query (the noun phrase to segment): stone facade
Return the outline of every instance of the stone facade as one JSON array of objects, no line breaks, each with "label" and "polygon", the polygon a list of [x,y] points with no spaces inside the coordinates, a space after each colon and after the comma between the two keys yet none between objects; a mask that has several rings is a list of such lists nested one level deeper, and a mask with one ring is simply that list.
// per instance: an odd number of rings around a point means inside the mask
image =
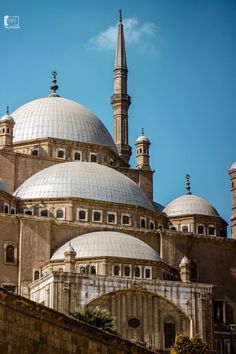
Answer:
[{"label": "stone facade", "polygon": [[119,354],[144,354],[153,353],[152,351],[143,348],[133,343],[131,343],[115,335],[110,334],[87,324],[81,322],[28,300],[19,296],[8,293],[1,289],[0,292],[0,352],[11,354],[30,354],[34,353],[43,354],[61,353],[66,354],[99,354],[101,353],[106,354],[110,353]]}]

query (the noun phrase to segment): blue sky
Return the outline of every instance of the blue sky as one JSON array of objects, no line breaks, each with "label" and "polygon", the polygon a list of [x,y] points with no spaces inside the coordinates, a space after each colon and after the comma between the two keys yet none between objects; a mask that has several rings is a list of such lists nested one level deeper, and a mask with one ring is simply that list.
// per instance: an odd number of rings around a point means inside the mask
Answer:
[{"label": "blue sky", "polygon": [[[113,89],[114,37],[118,16],[118,10],[122,8],[125,25],[126,45],[129,74],[128,89],[132,99],[129,115],[130,128],[129,132],[130,144],[134,147],[135,140],[140,134],[142,126],[151,141],[151,166],[155,169],[154,186],[155,200],[163,204],[184,193],[185,187],[185,174],[190,172],[192,192],[203,197],[215,206],[228,223],[231,212],[231,197],[228,170],[230,166],[236,159],[235,119],[236,109],[236,0],[179,0],[113,1],[109,0],[41,1],[3,1],[0,10],[1,17],[0,36],[1,49],[0,64],[1,79],[0,94],[0,115],[4,114],[5,107],[9,104],[11,111],[30,100],[49,95],[50,73],[52,69],[58,70],[59,95],[78,101],[96,114],[112,133],[113,121],[110,99]],[[6,30],[3,25],[4,15],[18,15],[20,19],[20,30]],[[135,156],[132,156],[132,166],[135,166]]]}]

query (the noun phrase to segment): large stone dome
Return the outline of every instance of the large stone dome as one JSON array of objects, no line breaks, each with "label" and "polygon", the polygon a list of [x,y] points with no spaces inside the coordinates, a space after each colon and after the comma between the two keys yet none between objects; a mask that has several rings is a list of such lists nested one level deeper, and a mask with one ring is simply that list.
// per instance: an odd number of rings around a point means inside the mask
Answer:
[{"label": "large stone dome", "polygon": [[[102,231],[100,232],[94,232],[75,237],[70,241],[71,245],[76,253],[76,258],[105,257],[110,257],[129,258],[159,261],[160,257],[157,252],[144,242],[132,236],[123,233],[107,231]],[[64,252],[68,250],[69,242],[67,242],[58,249],[56,250],[51,259],[54,260],[64,259]]]},{"label": "large stone dome", "polygon": [[76,197],[81,198],[127,204],[138,205],[147,209],[154,210],[153,206],[141,188],[133,181],[119,172],[109,167],[95,163],[85,162],[66,162],[52,166],[41,171],[32,176],[27,180],[15,191],[14,195],[22,199],[70,198]]},{"label": "large stone dome", "polygon": [[216,209],[208,202],[204,199],[198,196],[190,194],[186,194],[175,199],[166,206],[163,211],[168,217],[172,217],[186,215],[192,215],[196,214],[201,215],[215,216],[219,216],[219,215]]},{"label": "large stone dome", "polygon": [[108,146],[116,152],[118,151],[110,134],[104,125],[96,116],[83,106],[71,100],[55,96],[50,96],[43,98],[34,100],[22,106],[12,113],[12,116],[16,124],[14,128],[14,143],[16,143],[24,141],[50,137],[83,142],[101,145]]}]

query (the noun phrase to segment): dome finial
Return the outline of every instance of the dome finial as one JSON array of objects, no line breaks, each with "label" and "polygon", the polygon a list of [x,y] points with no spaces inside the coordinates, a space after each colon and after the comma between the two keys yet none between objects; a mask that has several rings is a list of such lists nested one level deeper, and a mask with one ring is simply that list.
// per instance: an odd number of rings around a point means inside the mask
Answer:
[{"label": "dome finial", "polygon": [[144,136],[144,128],[142,128],[141,133],[142,136]]},{"label": "dome finial", "polygon": [[186,193],[184,194],[189,195],[191,195],[191,191],[190,180],[190,175],[188,174],[186,174]]},{"label": "dome finial", "polygon": [[52,76],[52,85],[50,87],[52,91],[50,95],[48,96],[53,97],[59,97],[59,95],[57,93],[58,88],[59,88],[57,84],[57,80],[56,78],[58,74],[57,71],[54,70],[51,72]]},{"label": "dome finial", "polygon": [[6,109],[6,114],[9,115],[9,106],[7,106]]},{"label": "dome finial", "polygon": [[119,22],[122,23],[122,10],[119,10]]}]

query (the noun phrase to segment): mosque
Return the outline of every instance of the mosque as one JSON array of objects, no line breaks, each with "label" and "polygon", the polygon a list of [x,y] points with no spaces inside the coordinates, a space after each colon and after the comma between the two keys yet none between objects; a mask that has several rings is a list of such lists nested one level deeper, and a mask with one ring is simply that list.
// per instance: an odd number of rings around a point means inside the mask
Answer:
[{"label": "mosque", "polygon": [[46,97],[30,101],[10,114],[9,109],[0,120],[0,259],[1,266],[0,279],[1,287],[58,311],[68,314],[76,308],[86,306],[97,306],[108,309],[114,317],[118,333],[126,339],[145,342],[154,349],[166,350],[173,344],[176,334],[192,335],[199,334],[217,354],[236,354],[236,163],[232,164],[229,173],[231,181],[232,201],[231,235],[227,238],[227,224],[214,207],[201,197],[191,194],[190,177],[186,175],[186,193],[164,206],[153,200],[153,171],[150,165],[150,140],[142,133],[135,141],[136,167],[132,168],[129,163],[131,152],[128,133],[128,111],[131,101],[127,88],[127,67],[123,23],[119,18],[114,74],[114,92],[111,99],[114,116],[114,133],[112,137],[102,122],[90,111],[78,103],[59,96],[56,71],[52,73],[51,93]]}]

